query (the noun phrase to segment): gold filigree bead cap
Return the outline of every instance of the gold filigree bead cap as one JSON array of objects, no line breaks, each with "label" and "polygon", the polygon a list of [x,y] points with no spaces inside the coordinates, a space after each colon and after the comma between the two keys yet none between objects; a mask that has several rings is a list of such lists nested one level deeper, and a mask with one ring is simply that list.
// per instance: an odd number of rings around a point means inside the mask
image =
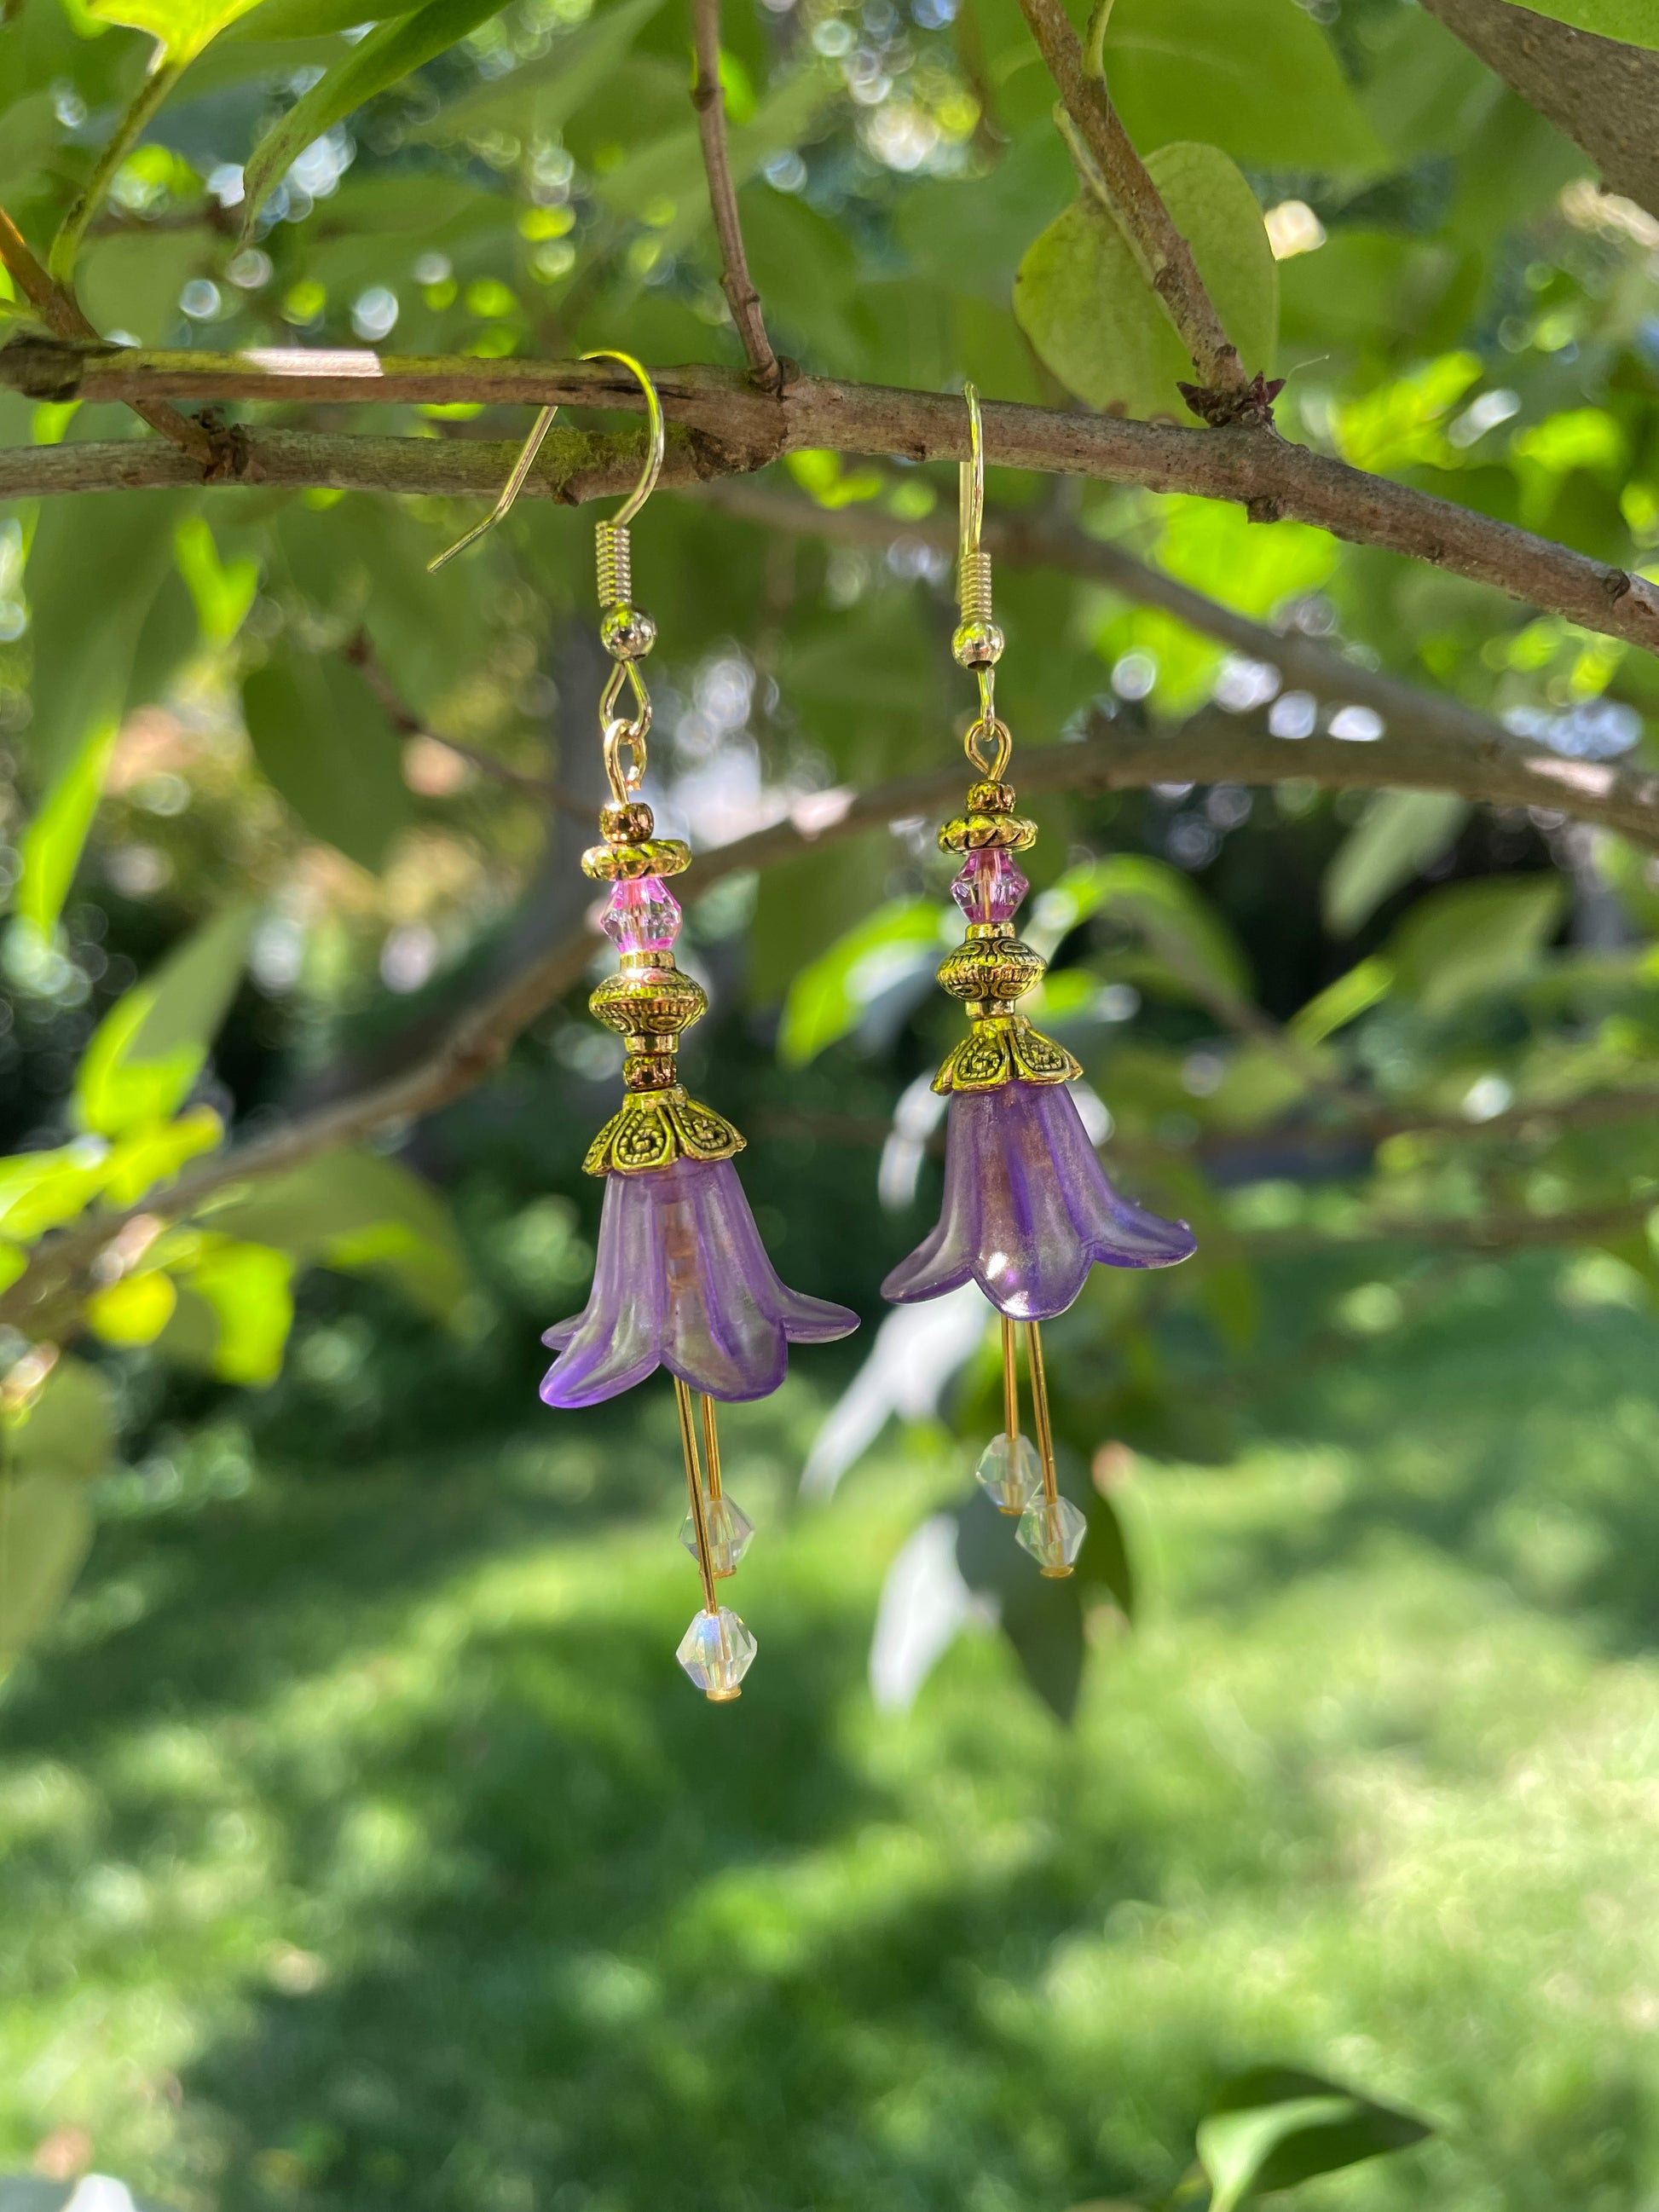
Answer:
[{"label": "gold filigree bead cap", "polygon": [[1012,814],[1016,803],[1016,795],[1012,785],[999,781],[981,780],[971,784],[967,793],[967,807],[969,811],[990,814]]}]

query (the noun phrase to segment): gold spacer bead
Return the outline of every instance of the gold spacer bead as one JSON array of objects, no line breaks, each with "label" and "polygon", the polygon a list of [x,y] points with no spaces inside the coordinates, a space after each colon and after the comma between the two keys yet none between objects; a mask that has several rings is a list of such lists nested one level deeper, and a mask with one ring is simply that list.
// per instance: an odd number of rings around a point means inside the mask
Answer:
[{"label": "gold spacer bead", "polygon": [[654,818],[651,807],[641,800],[621,804],[609,803],[601,808],[599,819],[600,833],[607,843],[620,845],[642,842],[652,838],[654,829]]},{"label": "gold spacer bead", "polygon": [[620,663],[634,662],[648,655],[656,641],[657,629],[653,618],[642,611],[623,602],[607,606],[601,618],[600,640],[609,657]]},{"label": "gold spacer bead", "polygon": [[1016,795],[1012,787],[1004,781],[986,779],[975,781],[969,788],[966,803],[969,811],[994,814],[1011,814],[1016,804]]},{"label": "gold spacer bead", "polygon": [[600,845],[588,848],[581,856],[581,869],[589,878],[601,881],[636,880],[650,874],[665,878],[683,873],[690,863],[690,848],[684,841],[650,839]]}]

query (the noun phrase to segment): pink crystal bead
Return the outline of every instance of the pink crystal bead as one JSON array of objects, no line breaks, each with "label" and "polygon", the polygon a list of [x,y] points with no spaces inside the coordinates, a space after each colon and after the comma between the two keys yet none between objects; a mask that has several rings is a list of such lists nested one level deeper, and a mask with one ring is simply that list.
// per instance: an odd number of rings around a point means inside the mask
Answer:
[{"label": "pink crystal bead", "polygon": [[636,879],[615,882],[599,926],[622,952],[665,951],[672,946],[680,927],[683,911],[660,877],[646,876]]},{"label": "pink crystal bead", "polygon": [[1029,882],[1008,853],[1000,848],[986,848],[969,853],[951,886],[951,895],[969,923],[1005,923],[1011,921],[1030,890]]}]

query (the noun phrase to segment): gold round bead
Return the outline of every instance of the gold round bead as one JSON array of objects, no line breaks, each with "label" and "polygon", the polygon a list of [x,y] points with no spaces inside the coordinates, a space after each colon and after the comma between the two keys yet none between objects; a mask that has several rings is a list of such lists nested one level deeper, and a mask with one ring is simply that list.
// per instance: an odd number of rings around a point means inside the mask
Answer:
[{"label": "gold round bead", "polygon": [[1005,637],[999,626],[988,619],[976,618],[962,622],[952,635],[951,651],[957,664],[965,669],[995,665],[1005,650]]},{"label": "gold round bead", "polygon": [[651,652],[658,634],[653,618],[641,610],[621,602],[605,608],[600,624],[600,641],[610,657],[622,663],[641,659]]}]

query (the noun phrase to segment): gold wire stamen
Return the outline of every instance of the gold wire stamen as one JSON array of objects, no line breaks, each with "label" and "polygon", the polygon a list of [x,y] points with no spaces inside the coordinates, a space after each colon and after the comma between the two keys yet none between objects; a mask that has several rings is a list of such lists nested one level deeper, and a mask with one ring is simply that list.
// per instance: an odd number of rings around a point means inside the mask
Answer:
[{"label": "gold wire stamen", "polygon": [[[1050,1415],[1039,1324],[1033,1321],[1025,1324],[1033,1414],[1042,1469],[1044,1506],[1052,1510],[1059,1501]],[[1073,1568],[1069,1562],[1056,1565],[1042,1565],[1042,1571],[1046,1578],[1062,1579],[1073,1575]]]},{"label": "gold wire stamen", "polygon": [[702,1584],[705,1612],[716,1617],[720,1610],[702,1480],[692,1411],[692,1394],[685,1382],[675,1376],[674,1385],[695,1540],[696,1562]]},{"label": "gold wire stamen", "polygon": [[707,1481],[707,1495],[710,1504],[719,1503],[723,1497],[720,1448],[716,1424],[715,1402],[706,1394],[700,1394],[700,1405]]},{"label": "gold wire stamen", "polygon": [[1020,1435],[1017,1365],[1017,1342],[1014,1322],[1006,1316],[1000,1316],[1003,1370],[1004,1411],[1004,1431],[1011,1447],[1018,1442]]}]

